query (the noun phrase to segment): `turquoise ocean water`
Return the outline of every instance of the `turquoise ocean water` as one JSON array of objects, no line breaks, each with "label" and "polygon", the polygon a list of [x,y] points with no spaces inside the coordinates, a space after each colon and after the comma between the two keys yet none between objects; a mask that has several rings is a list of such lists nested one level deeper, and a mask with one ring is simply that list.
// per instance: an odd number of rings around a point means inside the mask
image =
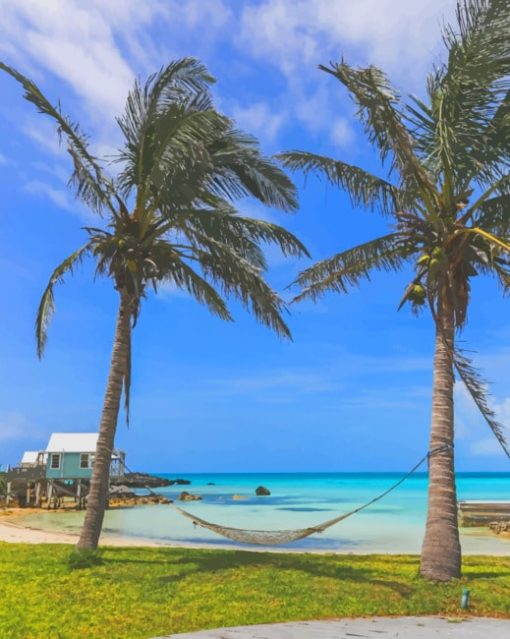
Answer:
[{"label": "turquoise ocean water", "polygon": [[[160,493],[174,500],[183,489],[203,496],[201,501],[178,504],[200,517],[227,526],[254,529],[290,529],[306,527],[321,523],[368,501],[397,481],[402,476],[397,473],[297,473],[281,474],[256,473],[250,474],[190,474],[181,476],[191,481],[191,485],[156,489]],[[419,552],[422,539],[426,513],[427,474],[416,474],[377,504],[320,534],[288,545],[285,549],[357,552]],[[107,535],[119,535],[165,543],[188,543],[227,547],[235,544],[207,530],[197,527],[168,505],[149,505],[132,508],[109,510],[106,515],[104,529]],[[464,473],[457,476],[458,499],[489,500],[510,500],[510,473]],[[510,554],[510,541],[490,535],[480,529],[463,529],[462,534],[463,552]],[[26,516],[27,525],[53,530],[78,531],[84,513],[43,513]],[[270,489],[271,497],[255,497],[255,490],[261,484]],[[233,499],[234,494],[243,499]],[[161,475],[172,478],[176,475]]]}]

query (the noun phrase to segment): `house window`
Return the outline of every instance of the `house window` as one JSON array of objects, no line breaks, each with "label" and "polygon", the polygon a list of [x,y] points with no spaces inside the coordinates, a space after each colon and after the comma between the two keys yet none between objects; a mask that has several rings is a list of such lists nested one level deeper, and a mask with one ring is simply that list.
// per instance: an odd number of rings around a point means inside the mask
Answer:
[{"label": "house window", "polygon": [[61,455],[59,454],[51,454],[50,464],[50,468],[56,470],[60,469],[61,459]]},{"label": "house window", "polygon": [[92,461],[91,457],[93,457],[88,453],[81,453],[80,456],[80,468],[83,469],[88,469],[92,467]]}]

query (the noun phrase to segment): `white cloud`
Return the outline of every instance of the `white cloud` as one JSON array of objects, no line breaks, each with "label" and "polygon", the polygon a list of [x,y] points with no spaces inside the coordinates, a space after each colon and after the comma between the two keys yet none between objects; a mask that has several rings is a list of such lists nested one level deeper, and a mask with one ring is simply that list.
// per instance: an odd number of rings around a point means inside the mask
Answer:
[{"label": "white cloud", "polygon": [[[188,0],[184,2],[181,0],[171,0],[166,3],[168,19],[174,22],[179,22],[181,27],[194,28],[201,26],[207,25],[209,33],[213,33],[226,27],[232,16],[232,12],[222,0],[208,0],[205,2],[202,0]],[[201,33],[201,37],[207,35]]]},{"label": "white cloud", "polygon": [[472,443],[469,450],[473,455],[478,456],[501,456],[502,452],[501,446],[494,436],[481,439],[476,441]]},{"label": "white cloud", "polygon": [[57,179],[64,184],[66,184],[69,178],[69,167],[60,164],[51,163],[47,162],[36,161],[32,163],[33,168]]},{"label": "white cloud", "polygon": [[347,147],[354,141],[355,137],[354,131],[346,118],[338,118],[333,124],[331,132],[331,139],[334,145],[340,147]]},{"label": "white cloud", "polygon": [[98,123],[120,114],[136,72],[152,73],[171,58],[165,40],[157,42],[150,36],[149,27],[157,22],[167,26],[166,33],[170,36],[174,32],[185,38],[195,31],[200,33],[200,38],[206,38],[224,28],[232,13],[221,0],[189,0],[185,2],[174,0],[152,0],[148,2],[133,0],[89,0],[85,2],[78,0],[3,0],[2,5],[2,20],[0,24],[0,50],[21,65],[40,71],[49,71],[69,85],[78,97],[84,100],[89,115]]},{"label": "white cloud", "polygon": [[505,425],[510,426],[510,397],[506,397],[501,403],[496,404],[495,409],[496,414],[498,419]]},{"label": "white cloud", "polygon": [[[275,142],[289,120],[299,121],[313,134],[328,136],[335,146],[347,147],[355,141],[337,84],[333,79],[317,71],[317,64],[335,60],[345,53],[353,63],[373,62],[387,69],[400,81],[421,87],[424,71],[434,56],[439,42],[439,23],[443,12],[450,14],[455,0],[345,0],[265,0],[230,4],[224,0],[153,0],[145,3],[134,0],[90,0],[85,3],[78,0],[3,0],[0,27],[0,52],[44,85],[48,72],[58,77],[78,98],[90,121],[84,128],[92,128],[99,148],[111,148],[120,137],[112,118],[121,111],[136,72],[145,75],[176,56],[189,53],[214,59],[223,41],[237,48],[239,60],[248,66],[256,60],[276,67],[285,75],[287,85],[278,98],[278,108],[254,96],[252,104],[235,104],[233,113],[241,126],[271,143]],[[166,37],[154,37],[153,27],[164,33]],[[70,112],[66,99],[65,111]]]},{"label": "white cloud", "polygon": [[335,146],[347,147],[355,141],[355,134],[348,126],[339,104],[340,88],[335,81],[317,70],[317,65],[339,60],[344,54],[352,64],[374,64],[383,68],[400,84],[412,91],[422,89],[425,73],[436,56],[441,39],[439,28],[443,16],[451,16],[454,0],[367,0],[344,0],[338,3],[327,0],[264,0],[258,3],[247,3],[241,13],[238,33],[235,40],[240,51],[247,52],[254,58],[275,66],[286,76],[288,88],[287,100],[292,106],[292,114],[314,134],[328,133]]},{"label": "white cloud", "polygon": [[265,0],[260,3],[248,3],[241,16],[241,26],[238,37],[240,46],[247,47],[254,56],[271,61],[289,76],[303,71],[303,67],[325,63],[330,59],[338,60],[342,54],[351,52],[361,54],[363,59],[357,61],[375,64],[398,74],[422,71],[429,62],[440,40],[439,27],[442,17],[446,14],[450,17],[455,0],[415,0],[411,3],[406,0],[345,0],[339,3],[328,0]]},{"label": "white cloud", "polygon": [[[456,429],[459,439],[469,443],[469,449],[470,453],[477,456],[488,455],[500,456],[502,452],[501,446],[495,436],[487,433],[489,428],[480,413],[465,386],[462,382],[456,382],[454,397],[456,416]],[[510,396],[499,402],[490,402],[498,421],[502,424],[506,440],[510,443]]]},{"label": "white cloud", "polygon": [[16,412],[9,412],[0,416],[0,441],[15,440],[23,439],[32,434],[32,429],[30,423],[25,416]]},{"label": "white cloud", "polygon": [[2,154],[0,152],[0,165],[5,165],[9,163],[8,159]]},{"label": "white cloud", "polygon": [[51,121],[40,118],[30,118],[22,125],[22,132],[40,146],[43,150],[52,155],[63,157],[66,155],[66,149],[64,144],[60,144],[55,125]]},{"label": "white cloud", "polygon": [[163,281],[158,285],[158,289],[157,293],[162,299],[175,298],[185,298],[192,299],[191,294],[186,290],[182,288],[177,286],[174,282],[170,281]]},{"label": "white cloud", "polygon": [[232,117],[235,119],[237,125],[248,133],[253,134],[265,141],[274,142],[284,125],[287,118],[287,113],[280,111],[276,111],[264,102],[255,102],[246,107],[236,103],[231,110]]},{"label": "white cloud", "polygon": [[215,394],[220,393],[226,395],[253,395],[257,398],[262,393],[278,394],[283,391],[295,393],[320,393],[338,391],[340,387],[336,381],[330,376],[310,370],[296,370],[265,371],[261,374],[248,375],[225,379],[216,379],[210,382]]},{"label": "white cloud", "polygon": [[[96,112],[98,117],[111,116],[119,112],[133,79],[133,72],[123,58],[115,41],[110,23],[116,15],[114,8],[120,9],[119,3],[100,3],[92,0],[85,4],[74,0],[53,0],[49,3],[44,0],[28,0],[21,2],[11,0],[3,3],[3,17],[0,32],[3,40],[14,47],[32,63],[50,71],[69,84],[79,97],[85,99],[91,112]],[[140,16],[132,11],[133,2],[125,5],[126,17],[131,16],[135,24]]]},{"label": "white cloud", "polygon": [[62,209],[72,213],[89,222],[93,216],[92,212],[88,209],[79,201],[70,197],[70,192],[68,189],[55,187],[44,181],[35,179],[27,182],[24,185],[25,190],[32,195],[45,197],[50,200],[53,204]]}]

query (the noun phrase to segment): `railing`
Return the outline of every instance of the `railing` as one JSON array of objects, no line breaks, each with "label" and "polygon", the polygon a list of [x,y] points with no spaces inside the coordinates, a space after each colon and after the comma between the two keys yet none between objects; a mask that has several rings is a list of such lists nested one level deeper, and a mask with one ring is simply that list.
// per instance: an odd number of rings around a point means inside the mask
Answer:
[{"label": "railing", "polygon": [[9,469],[6,474],[6,480],[11,481],[20,479],[29,480],[33,480],[44,479],[46,474],[46,466],[37,466],[35,467],[26,467],[28,468],[18,467]]}]

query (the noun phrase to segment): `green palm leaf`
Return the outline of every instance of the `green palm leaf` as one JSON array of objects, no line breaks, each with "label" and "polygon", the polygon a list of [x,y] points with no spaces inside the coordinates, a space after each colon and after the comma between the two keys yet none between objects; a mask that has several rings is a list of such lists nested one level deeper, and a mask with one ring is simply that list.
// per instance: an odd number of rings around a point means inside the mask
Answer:
[{"label": "green palm leaf", "polygon": [[392,168],[398,172],[407,190],[413,191],[418,188],[422,197],[432,209],[436,199],[435,181],[415,152],[416,142],[404,122],[404,118],[400,109],[400,96],[390,83],[386,75],[379,69],[373,66],[362,69],[354,69],[343,61],[328,67],[320,65],[320,69],[336,77],[348,90],[358,107],[358,114],[370,142],[376,146],[383,162],[390,156]]},{"label": "green palm leaf", "polygon": [[386,215],[393,215],[400,210],[403,197],[398,188],[389,182],[370,173],[359,167],[312,153],[299,151],[291,151],[279,154],[275,157],[287,168],[293,171],[302,171],[305,175],[312,173],[325,176],[330,183],[343,189],[349,194],[352,204],[357,207],[362,206],[373,210],[377,208],[380,212]]},{"label": "green palm leaf", "polygon": [[100,212],[107,207],[111,213],[116,214],[110,198],[115,197],[113,184],[104,174],[102,169],[96,158],[89,152],[87,137],[81,133],[78,125],[71,122],[69,118],[61,114],[60,107],[54,107],[45,97],[35,83],[8,65],[0,62],[0,69],[6,72],[23,86],[25,99],[35,105],[39,112],[50,117],[57,123],[59,135],[65,135],[68,144],[67,149],[70,154],[74,164],[74,172],[70,180],[76,187],[77,195],[95,210]]},{"label": "green palm leaf", "polygon": [[220,194],[232,199],[228,191],[234,186],[235,198],[249,196],[254,197],[264,204],[285,211],[294,211],[298,205],[295,187],[286,174],[269,159],[262,155],[256,139],[232,127],[231,122],[228,129],[211,147],[210,150],[215,169],[213,179],[211,184],[219,189]]},{"label": "green palm leaf", "polygon": [[328,291],[347,293],[350,288],[358,285],[362,279],[370,280],[370,274],[373,270],[396,271],[400,269],[411,252],[397,233],[392,233],[360,245],[337,254],[332,257],[319,262],[301,273],[295,283],[302,288],[301,292],[295,297],[294,301],[298,301],[308,298],[315,300]]},{"label": "green palm leaf", "polygon": [[216,209],[200,209],[189,211],[184,218],[184,225],[191,229],[195,229],[202,235],[206,235],[222,243],[241,251],[244,244],[262,243],[276,245],[285,256],[309,256],[307,249],[299,239],[294,235],[280,226],[266,221],[242,216],[237,214],[235,209],[223,206]]},{"label": "green palm leaf", "polygon": [[40,359],[43,355],[47,339],[47,328],[55,309],[54,296],[53,289],[56,284],[63,283],[65,274],[72,274],[75,268],[91,250],[91,245],[87,243],[64,260],[53,272],[41,299],[36,318],[36,331],[37,353]]},{"label": "green palm leaf", "polygon": [[290,339],[291,335],[289,328],[282,318],[282,314],[285,310],[285,305],[276,292],[271,289],[262,276],[260,269],[255,266],[238,252],[225,244],[218,242],[212,238],[195,232],[192,239],[195,244],[193,252],[206,278],[221,289],[223,295],[237,300],[262,323],[274,330],[279,336]]},{"label": "green palm leaf", "polygon": [[487,384],[483,379],[479,373],[473,366],[472,361],[461,351],[457,349],[454,355],[454,365],[461,379],[466,387],[477,407],[506,454],[510,459],[510,448],[506,440],[504,427],[496,418],[496,414],[489,404],[487,394]]}]

